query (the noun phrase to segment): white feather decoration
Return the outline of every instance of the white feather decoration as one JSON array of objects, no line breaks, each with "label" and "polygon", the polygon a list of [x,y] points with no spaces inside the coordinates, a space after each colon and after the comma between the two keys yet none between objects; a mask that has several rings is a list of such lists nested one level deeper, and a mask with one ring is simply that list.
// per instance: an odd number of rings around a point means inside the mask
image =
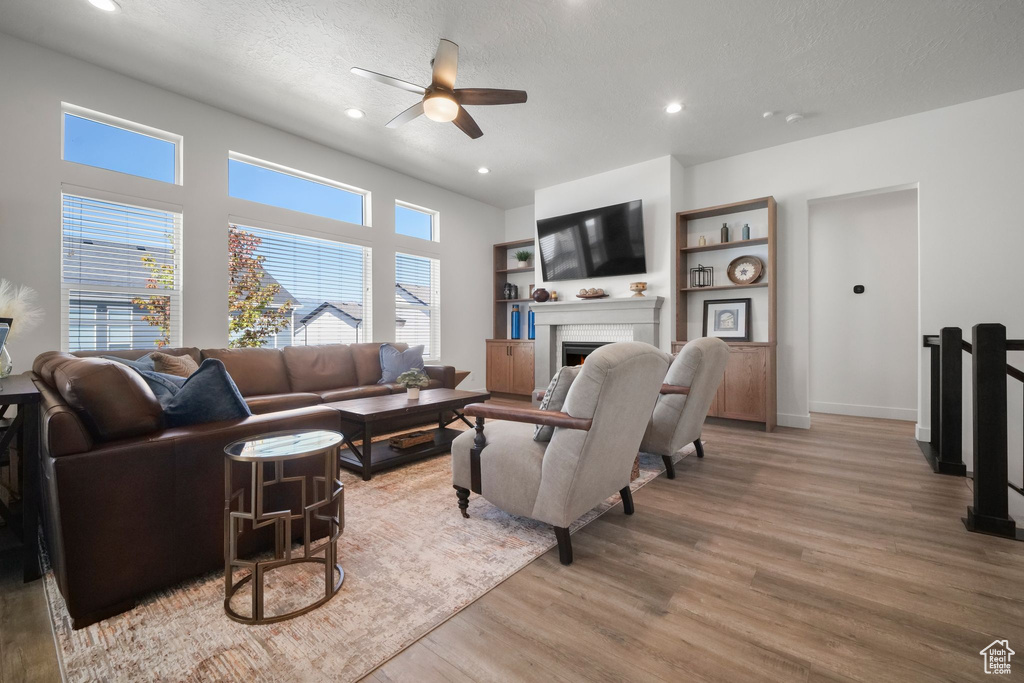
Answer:
[{"label": "white feather decoration", "polygon": [[27,286],[22,285],[18,286],[8,280],[0,278],[0,318],[9,318],[13,319],[8,341],[16,338],[29,332],[39,324],[43,317],[43,311],[36,303],[37,294],[35,290]]}]

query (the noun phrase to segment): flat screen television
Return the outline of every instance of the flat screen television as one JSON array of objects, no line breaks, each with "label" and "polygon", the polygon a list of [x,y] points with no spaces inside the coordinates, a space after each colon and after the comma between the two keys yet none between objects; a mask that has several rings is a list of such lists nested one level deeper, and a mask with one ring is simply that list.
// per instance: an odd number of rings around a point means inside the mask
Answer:
[{"label": "flat screen television", "polygon": [[642,208],[642,200],[634,201],[545,219],[537,220],[538,238],[543,280],[548,281],[571,280],[644,273],[646,269]]}]

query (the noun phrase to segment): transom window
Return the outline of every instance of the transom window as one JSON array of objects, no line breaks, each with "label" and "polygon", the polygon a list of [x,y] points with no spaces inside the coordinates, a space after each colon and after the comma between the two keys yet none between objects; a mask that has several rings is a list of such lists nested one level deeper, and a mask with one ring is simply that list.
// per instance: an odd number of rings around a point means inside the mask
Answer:
[{"label": "transom window", "polygon": [[241,225],[231,225],[229,229],[229,344],[233,347],[281,347],[285,346],[364,342],[372,339],[371,248],[341,242]]},{"label": "transom window", "polygon": [[181,213],[62,192],[62,320],[63,348],[69,351],[156,348],[181,345],[181,287],[180,264],[182,220]]},{"label": "transom window", "polygon": [[68,161],[164,182],[181,184],[181,136],[64,103],[62,117],[63,135],[62,158]]},{"label": "transom window", "polygon": [[366,192],[334,181],[231,152],[229,160],[229,196],[359,225],[367,224]]},{"label": "transom window", "polygon": [[395,293],[396,313],[396,341],[424,347],[424,357],[434,360],[440,359],[440,322],[439,259],[396,253],[396,289]]},{"label": "transom window", "polygon": [[402,202],[396,202],[395,211],[395,231],[399,234],[426,240],[439,241],[439,237],[437,228],[438,212]]}]

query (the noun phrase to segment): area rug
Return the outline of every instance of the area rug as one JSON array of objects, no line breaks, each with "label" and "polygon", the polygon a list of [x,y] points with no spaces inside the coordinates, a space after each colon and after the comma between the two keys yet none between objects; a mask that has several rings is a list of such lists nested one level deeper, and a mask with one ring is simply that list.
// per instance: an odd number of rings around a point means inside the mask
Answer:
[{"label": "area rug", "polygon": [[[461,518],[451,483],[450,456],[443,455],[375,475],[369,483],[345,471],[345,529],[337,547],[346,578],[340,592],[326,604],[308,614],[273,625],[247,626],[228,620],[223,609],[223,575],[218,571],[149,596],[132,610],[74,632],[51,571],[44,579],[59,657],[66,681],[356,681],[554,546],[554,537],[549,526],[503,513],[478,495],[471,496],[468,519]],[[322,574],[287,568],[268,573],[265,597],[268,605],[322,589]],[[640,477],[631,484],[636,490],[664,471],[661,457],[642,455]],[[575,531],[620,501],[616,494],[572,525]]]}]

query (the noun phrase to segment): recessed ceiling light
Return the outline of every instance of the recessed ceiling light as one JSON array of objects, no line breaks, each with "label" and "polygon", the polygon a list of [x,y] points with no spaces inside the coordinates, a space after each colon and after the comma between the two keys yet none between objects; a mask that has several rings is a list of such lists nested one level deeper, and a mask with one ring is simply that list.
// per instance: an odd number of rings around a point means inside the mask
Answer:
[{"label": "recessed ceiling light", "polygon": [[364,117],[365,113],[359,109],[353,108],[346,108],[345,112],[347,116],[353,119],[360,119]]},{"label": "recessed ceiling light", "polygon": [[792,113],[787,115],[785,121],[790,124],[797,122],[803,119],[803,115],[796,113]]},{"label": "recessed ceiling light", "polygon": [[120,10],[120,7],[115,0],[88,0],[93,6],[101,10],[109,12],[116,12]]},{"label": "recessed ceiling light", "polygon": [[768,119],[773,117],[775,115],[775,111],[765,111],[762,115],[764,119]]},{"label": "recessed ceiling light", "polygon": [[482,167],[478,168],[478,173],[481,174],[488,174],[490,171],[490,169],[486,167]]},{"label": "recessed ceiling light", "polygon": [[672,114],[680,112],[684,109],[684,105],[678,102],[674,102],[667,105],[665,109],[666,112]]}]

